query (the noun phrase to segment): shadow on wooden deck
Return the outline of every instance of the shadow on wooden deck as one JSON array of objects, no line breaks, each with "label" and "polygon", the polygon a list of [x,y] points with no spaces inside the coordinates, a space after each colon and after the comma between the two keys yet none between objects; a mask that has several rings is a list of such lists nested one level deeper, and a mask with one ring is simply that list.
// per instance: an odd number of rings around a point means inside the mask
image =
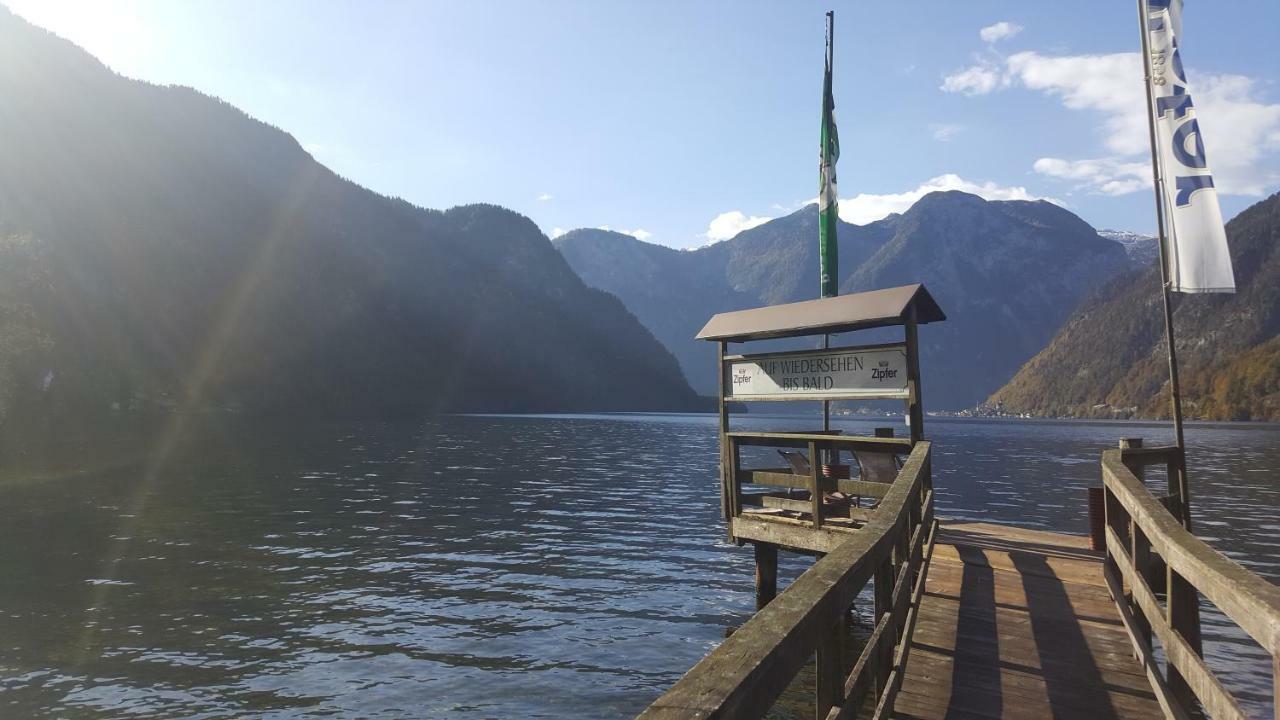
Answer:
[{"label": "shadow on wooden deck", "polygon": [[945,525],[931,568],[902,691],[896,703],[895,717],[923,720],[994,718],[1085,718],[1092,720],[1163,717],[1145,674],[1132,655],[1131,646],[1102,579],[1100,554],[1089,551],[1083,537],[983,524]]}]

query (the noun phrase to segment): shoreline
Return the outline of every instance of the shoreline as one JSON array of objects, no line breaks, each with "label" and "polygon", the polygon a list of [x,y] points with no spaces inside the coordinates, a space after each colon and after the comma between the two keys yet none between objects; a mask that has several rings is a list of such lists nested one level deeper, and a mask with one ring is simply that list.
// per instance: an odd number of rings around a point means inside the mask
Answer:
[{"label": "shoreline", "polygon": [[[1030,417],[972,416],[945,414],[926,414],[927,419],[934,422],[1061,423],[1100,425],[1126,425],[1162,427],[1172,423],[1169,419],[1123,418],[1092,418],[1041,416]],[[503,413],[485,412],[467,412],[445,413],[440,416],[458,417],[523,418],[584,418],[607,417],[716,417],[716,412],[590,411],[568,412],[507,412]],[[1252,427],[1280,429],[1280,421],[1244,420],[1185,420],[1185,427]],[[902,421],[902,415],[855,414],[846,415],[832,414],[832,421]],[[748,418],[795,418],[820,417],[820,413],[789,413],[749,412],[742,415]]]}]

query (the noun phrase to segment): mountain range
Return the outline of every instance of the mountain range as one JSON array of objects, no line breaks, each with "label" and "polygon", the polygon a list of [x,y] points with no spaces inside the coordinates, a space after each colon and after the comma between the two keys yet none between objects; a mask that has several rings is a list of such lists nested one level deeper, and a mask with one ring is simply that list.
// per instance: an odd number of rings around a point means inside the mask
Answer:
[{"label": "mountain range", "polygon": [[[1226,224],[1238,292],[1218,295],[1173,295],[1175,337],[1187,418],[1280,421],[1280,196],[1274,195],[1242,212]],[[1107,285],[1080,307],[1045,347],[990,399],[1009,412],[1082,417],[1167,417],[1170,413],[1167,356],[1158,264],[1126,273]]]},{"label": "mountain range", "polygon": [[491,204],[432,211],[368,191],[321,166],[288,134],[189,88],[159,86],[121,77],[72,44],[31,25],[0,6],[0,270],[0,421],[12,428],[36,416],[113,417],[120,412],[287,414],[293,417],[399,416],[450,410],[686,410],[701,406],[670,353],[613,296],[584,284],[532,221]]},{"label": "mountain range", "polygon": [[[574,230],[551,242],[528,218],[490,204],[431,210],[366,190],[320,165],[288,134],[189,88],[157,86],[118,76],[83,51],[0,8],[0,188],[0,424],[10,432],[43,417],[46,426],[119,418],[121,413],[183,413],[302,417],[391,417],[448,411],[688,410],[705,408],[716,386],[713,349],[691,338],[713,313],[813,298],[817,288],[817,208],[811,205],[706,247],[682,252],[604,230]],[[989,400],[1013,412],[1047,415],[1156,416],[1167,409],[1155,241],[1134,233],[1095,230],[1068,210],[1048,202],[988,201],[959,191],[927,194],[908,210],[866,225],[838,224],[841,293],[924,282],[950,319],[921,329],[925,403],[929,410],[962,409]],[[1177,318],[1189,417],[1280,419],[1280,260],[1276,255],[1280,212],[1273,196],[1228,223],[1240,292],[1233,296],[1178,298]],[[882,342],[894,333],[873,330],[852,342]]]},{"label": "mountain range", "polygon": [[[923,281],[946,313],[949,321],[921,329],[921,359],[926,407],[933,410],[972,407],[1002,386],[1027,360],[1040,351],[1078,304],[1100,285],[1131,266],[1124,246],[1106,238],[1069,211],[1046,201],[988,201],[974,195],[953,191],[927,194],[906,211],[863,226],[838,224],[840,287],[842,294]],[[813,205],[743,232],[732,239],[694,250],[680,251],[645,243],[630,236],[599,230],[576,230],[555,239],[556,246],[587,284],[614,294],[674,353],[691,385],[702,393],[714,392],[716,379],[712,349],[691,338],[714,312],[815,298],[817,287],[817,206]],[[885,341],[885,334],[870,333],[867,341]]]},{"label": "mountain range", "polygon": [[1151,236],[1129,231],[1104,229],[1097,232],[1100,236],[1119,243],[1124,247],[1131,262],[1134,266],[1146,267],[1155,262],[1159,255],[1159,246],[1157,238]]}]

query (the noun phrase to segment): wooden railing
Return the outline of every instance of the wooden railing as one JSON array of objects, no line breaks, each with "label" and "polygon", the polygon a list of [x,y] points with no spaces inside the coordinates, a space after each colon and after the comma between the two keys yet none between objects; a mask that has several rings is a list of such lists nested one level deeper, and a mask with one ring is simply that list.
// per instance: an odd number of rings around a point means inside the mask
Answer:
[{"label": "wooden railing", "polygon": [[[1199,617],[1199,596],[1206,598],[1272,656],[1275,675],[1280,683],[1280,589],[1210,547],[1185,529],[1185,509],[1153,495],[1139,478],[1143,465],[1156,464],[1178,467],[1181,457],[1177,448],[1150,448],[1139,450],[1106,450],[1102,459],[1106,520],[1106,556],[1103,574],[1138,655],[1167,717],[1192,719],[1202,713],[1214,718],[1246,718],[1236,698],[1228,691],[1202,657]],[[1164,673],[1153,656],[1153,638],[1158,640],[1166,659]]]},{"label": "wooden railing", "polygon": [[[693,668],[639,717],[648,720],[671,718],[759,718],[764,716],[810,658],[815,660],[817,718],[855,718],[870,693],[875,718],[888,716],[901,683],[936,532],[930,471],[930,444],[918,441],[868,522],[816,563]],[[845,659],[846,615],[861,591],[874,579],[874,628],[851,669]],[[799,438],[796,442],[818,442],[810,438]]]},{"label": "wooden railing", "polygon": [[[767,498],[767,505],[809,513],[811,527],[821,528],[824,523],[823,493],[837,491],[852,495],[881,499],[888,490],[888,483],[871,482],[861,479],[841,479],[824,477],[821,471],[820,454],[833,451],[881,453],[891,455],[905,455],[911,452],[912,441],[905,438],[850,436],[841,435],[775,432],[733,432],[725,434],[724,491],[724,515],[730,522],[742,514],[744,503],[762,500],[743,493],[743,484],[769,487],[808,490],[808,502],[779,498]],[[791,468],[743,469],[742,464],[742,450],[748,447],[796,448],[806,450],[811,469],[808,475],[795,474]]]}]

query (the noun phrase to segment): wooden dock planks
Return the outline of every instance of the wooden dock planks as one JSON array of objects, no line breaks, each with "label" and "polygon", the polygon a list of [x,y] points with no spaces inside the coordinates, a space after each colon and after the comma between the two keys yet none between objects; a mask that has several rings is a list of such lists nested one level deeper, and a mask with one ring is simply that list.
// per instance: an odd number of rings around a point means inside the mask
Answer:
[{"label": "wooden dock planks", "polygon": [[1105,585],[1100,554],[1088,551],[1085,537],[980,523],[944,524],[931,565],[902,689],[896,700],[894,717],[912,720],[1003,718],[1084,718],[1091,720],[1164,717],[1144,671],[1133,657],[1132,647]]}]

